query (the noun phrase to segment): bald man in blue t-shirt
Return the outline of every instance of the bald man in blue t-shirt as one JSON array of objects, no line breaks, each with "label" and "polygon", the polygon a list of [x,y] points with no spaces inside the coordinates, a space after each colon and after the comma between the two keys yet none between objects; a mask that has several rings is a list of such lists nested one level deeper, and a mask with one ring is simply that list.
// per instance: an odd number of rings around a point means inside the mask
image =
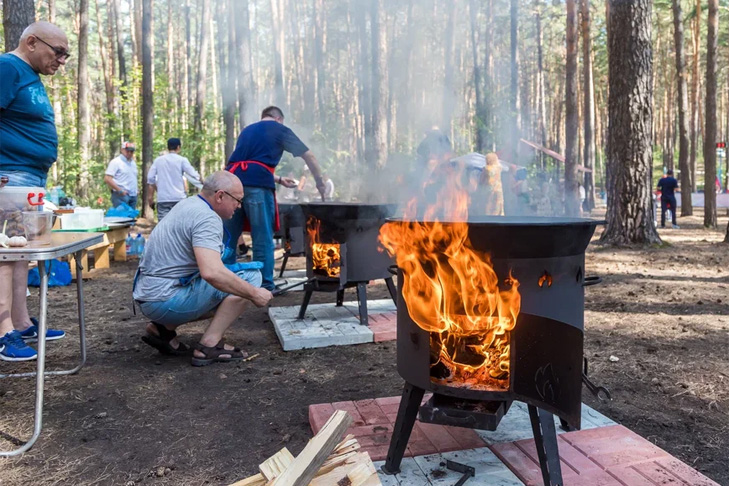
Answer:
[{"label": "bald man in blue t-shirt", "polygon": [[238,176],[244,187],[244,197],[240,208],[231,219],[225,222],[226,238],[225,244],[227,248],[224,258],[225,263],[234,263],[238,238],[244,230],[244,222],[249,224],[252,241],[253,260],[263,262],[262,287],[272,291],[276,287],[273,281],[274,259],[273,233],[278,223],[275,190],[276,183],[292,189],[297,184],[292,178],[276,176],[275,169],[285,151],[303,159],[311,171],[323,201],[325,190],[325,186],[318,163],[314,155],[292,130],[284,125],[284,115],[278,107],[270,106],[263,110],[260,121],[246,127],[239,136],[235,149],[230,158],[226,169]]},{"label": "bald man in blue t-shirt", "polygon": [[[26,28],[22,34],[17,49],[0,56],[0,176],[8,179],[7,186],[45,187],[48,171],[57,158],[58,141],[53,109],[39,75],[54,75],[70,56],[67,37],[61,29],[49,22],[35,22]],[[37,322],[28,315],[26,296],[28,269],[27,260],[11,263],[0,263],[0,359],[7,361],[23,361],[36,359],[37,352],[25,343],[37,340]],[[65,337],[65,332],[53,329],[47,329],[46,340],[55,340]]]}]

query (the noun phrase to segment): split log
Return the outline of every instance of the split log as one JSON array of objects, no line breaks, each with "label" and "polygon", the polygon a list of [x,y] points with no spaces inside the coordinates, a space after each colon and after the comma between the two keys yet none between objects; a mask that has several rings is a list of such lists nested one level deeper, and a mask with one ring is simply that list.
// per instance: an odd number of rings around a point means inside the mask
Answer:
[{"label": "split log", "polygon": [[316,436],[312,438],[304,449],[289,466],[284,473],[277,477],[273,484],[277,486],[307,486],[314,477],[321,466],[338,444],[342,437],[353,421],[351,416],[345,411],[337,410],[329,419]]},{"label": "split log", "polygon": [[271,480],[282,474],[291,464],[294,460],[294,457],[287,448],[284,447],[273,456],[269,457],[266,461],[259,465],[259,471],[264,476],[267,481]]}]

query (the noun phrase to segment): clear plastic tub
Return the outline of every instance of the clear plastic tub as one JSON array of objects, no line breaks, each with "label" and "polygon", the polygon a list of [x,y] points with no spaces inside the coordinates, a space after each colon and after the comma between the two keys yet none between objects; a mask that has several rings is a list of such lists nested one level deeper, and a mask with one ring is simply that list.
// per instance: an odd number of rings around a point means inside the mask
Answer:
[{"label": "clear plastic tub", "polygon": [[36,246],[51,245],[51,234],[53,219],[53,213],[44,211],[23,211],[22,218],[25,231],[25,236],[29,245]]},{"label": "clear plastic tub", "polygon": [[45,195],[45,189],[38,187],[9,187],[5,186],[0,188],[0,232],[4,232],[8,237],[19,236],[25,236],[25,229],[23,223],[23,217],[22,213],[25,211],[38,211],[43,209],[43,199]]},{"label": "clear plastic tub", "polygon": [[100,209],[77,208],[73,213],[61,215],[61,228],[65,230],[82,230],[100,228],[104,226],[104,210]]}]

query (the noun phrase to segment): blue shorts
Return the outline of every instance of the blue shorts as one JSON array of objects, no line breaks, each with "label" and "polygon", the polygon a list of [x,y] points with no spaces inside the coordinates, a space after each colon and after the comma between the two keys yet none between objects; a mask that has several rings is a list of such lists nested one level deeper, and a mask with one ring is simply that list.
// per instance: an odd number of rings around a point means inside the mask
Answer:
[{"label": "blue shorts", "polygon": [[0,170],[0,176],[6,176],[10,179],[6,187],[40,187],[45,188],[47,180],[47,176],[41,176],[23,171],[16,171],[12,170],[8,171],[4,171]]},{"label": "blue shorts", "polygon": [[[148,302],[138,303],[143,314],[152,321],[162,325],[171,326],[177,326],[200,319],[207,314],[217,308],[223,300],[231,294],[218,290],[200,277],[198,275],[187,285],[179,289],[169,300],[156,302]],[[242,270],[235,273],[241,278],[255,287],[260,287],[262,281],[261,272],[257,270]]]}]

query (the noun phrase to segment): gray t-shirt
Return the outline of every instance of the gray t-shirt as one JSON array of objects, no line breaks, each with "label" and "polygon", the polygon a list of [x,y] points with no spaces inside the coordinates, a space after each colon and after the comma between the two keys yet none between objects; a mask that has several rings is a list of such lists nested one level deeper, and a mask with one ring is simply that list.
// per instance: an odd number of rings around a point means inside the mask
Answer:
[{"label": "gray t-shirt", "polygon": [[180,278],[185,278],[199,272],[193,248],[200,247],[222,252],[224,231],[222,219],[212,209],[205,200],[198,196],[192,196],[178,203],[154,229],[145,245],[144,253],[139,266],[139,274],[133,293],[134,300],[150,302],[165,301],[172,297],[180,286]]}]

